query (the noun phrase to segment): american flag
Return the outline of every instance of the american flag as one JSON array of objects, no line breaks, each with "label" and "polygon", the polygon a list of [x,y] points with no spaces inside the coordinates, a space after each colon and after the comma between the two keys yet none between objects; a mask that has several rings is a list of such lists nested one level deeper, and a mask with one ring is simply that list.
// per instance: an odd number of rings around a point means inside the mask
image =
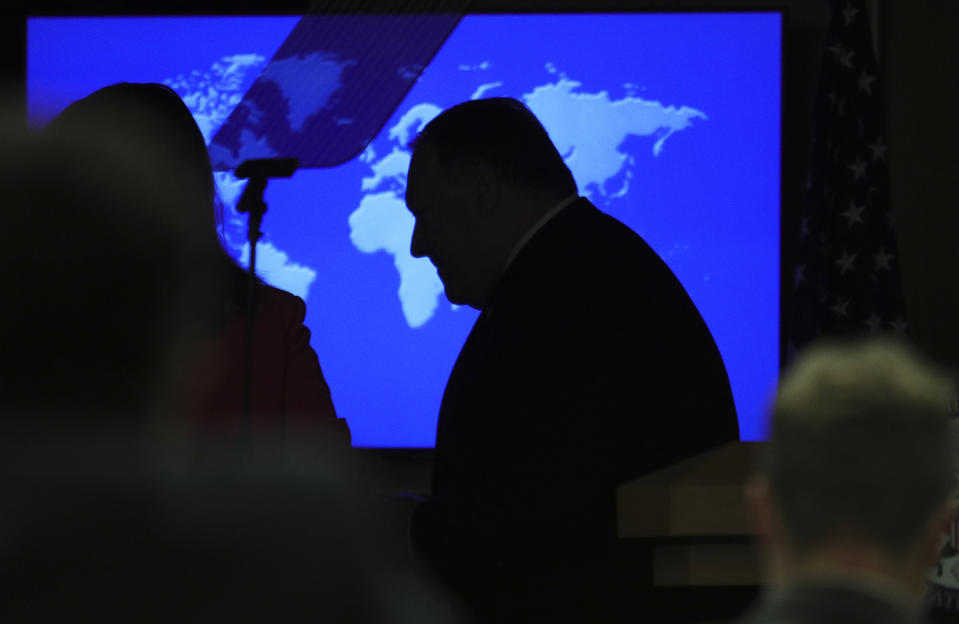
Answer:
[{"label": "american flag", "polygon": [[888,171],[881,96],[866,0],[834,0],[815,113],[812,150],[799,235],[799,253],[793,279],[793,302],[787,330],[790,360],[794,352],[821,335],[891,332],[904,335],[908,329],[903,302],[894,222],[889,199]]}]

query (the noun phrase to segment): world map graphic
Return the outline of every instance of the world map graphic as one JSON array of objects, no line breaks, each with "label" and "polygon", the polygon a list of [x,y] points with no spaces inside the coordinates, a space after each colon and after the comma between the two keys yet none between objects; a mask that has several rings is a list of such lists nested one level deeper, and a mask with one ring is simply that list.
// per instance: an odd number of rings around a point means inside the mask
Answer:
[{"label": "world map graphic", "polygon": [[[531,85],[520,97],[542,122],[576,178],[581,193],[599,203],[628,194],[636,157],[622,147],[628,137],[648,137],[653,157],[661,156],[670,137],[708,119],[707,113],[688,105],[670,105],[633,95],[613,99],[607,91],[589,92],[582,89],[582,83],[548,63],[543,68],[543,83]],[[387,127],[358,158],[368,166],[368,174],[356,181],[357,198],[353,211],[347,216],[351,242],[360,253],[389,253],[400,280],[395,298],[409,327],[416,328],[430,322],[440,301],[444,286],[427,258],[414,258],[409,250],[414,221],[403,200],[410,157],[408,143],[424,126],[444,109],[428,101],[403,105],[398,120]],[[273,81],[287,99],[289,130],[296,132],[308,116],[323,108],[353,62],[317,53],[301,58],[285,59],[268,65],[262,55],[240,53],[224,57],[210,67],[167,79],[165,83],[178,92],[193,113],[208,142],[237,105],[253,108],[254,121],[264,114],[255,104],[243,101],[243,89],[253,77]],[[271,241],[258,248],[258,270],[267,282],[307,299],[316,270],[291,258]],[[245,183],[226,172],[217,172],[217,183],[226,208],[223,238],[240,262],[248,263],[249,245],[245,240],[245,220],[233,209]],[[463,100],[499,95],[504,82],[495,78],[496,65],[486,61],[473,65],[459,65],[459,71],[477,73],[476,86]],[[277,156],[266,136],[244,131],[237,158]],[[322,88],[296,89],[306,82]],[[213,143],[211,153],[223,147]],[[601,124],[585,122],[603,119]]]},{"label": "world map graphic", "polygon": [[762,410],[779,372],[781,20],[776,12],[626,14],[465,15],[459,20],[289,16],[67,17],[30,18],[28,25],[28,101],[31,119],[42,124],[72,102],[114,82],[165,82],[183,98],[207,141],[222,210],[221,236],[227,251],[243,265],[250,256],[246,216],[234,211],[245,184],[228,173],[245,159],[295,155],[302,165],[291,178],[269,181],[264,197],[268,204],[257,249],[257,272],[265,281],[307,300],[305,324],[340,416],[346,419],[358,447],[432,447],[444,388],[458,354],[479,313],[471,307],[451,305],[431,261],[408,252],[414,221],[404,202],[411,139],[443,109],[474,98],[508,96],[522,100],[543,123],[577,181],[580,194],[639,234],[678,277],[711,330],[726,365],[744,440],[762,439]]}]

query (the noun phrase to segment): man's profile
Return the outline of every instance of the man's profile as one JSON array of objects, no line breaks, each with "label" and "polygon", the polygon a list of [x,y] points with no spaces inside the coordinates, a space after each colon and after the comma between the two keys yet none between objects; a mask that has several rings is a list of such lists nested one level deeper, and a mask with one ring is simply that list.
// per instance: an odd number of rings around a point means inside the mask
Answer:
[{"label": "man's profile", "polygon": [[440,577],[477,613],[494,618],[527,620],[585,611],[598,617],[607,558],[615,538],[614,490],[617,484],[738,437],[736,415],[724,365],[706,324],[674,274],[637,234],[578,195],[575,180],[541,124],[523,104],[509,97],[468,101],[439,114],[415,139],[405,199],[416,220],[410,252],[434,263],[450,300],[482,311],[453,368],[441,405],[437,430],[432,499],[414,513],[412,533],[416,545]]},{"label": "man's profile", "polygon": [[772,412],[770,439],[764,461],[749,490],[766,551],[771,579],[775,586],[744,620],[750,623],[860,622],[881,623],[917,621],[918,603],[925,584],[925,570],[935,561],[943,528],[955,513],[948,501],[953,485],[948,416],[952,387],[947,377],[900,343],[873,342],[820,344],[803,353],[779,387]]}]

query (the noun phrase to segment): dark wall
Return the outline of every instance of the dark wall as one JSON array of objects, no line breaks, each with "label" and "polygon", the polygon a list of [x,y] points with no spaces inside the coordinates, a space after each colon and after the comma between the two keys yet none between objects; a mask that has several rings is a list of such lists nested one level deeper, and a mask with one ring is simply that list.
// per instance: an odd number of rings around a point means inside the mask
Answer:
[{"label": "dark wall", "polygon": [[959,111],[959,41],[954,34],[959,30],[959,4],[953,0],[881,0],[879,13],[882,71],[885,95],[892,204],[898,227],[905,295],[914,338],[930,355],[959,370],[959,123],[956,118]]}]

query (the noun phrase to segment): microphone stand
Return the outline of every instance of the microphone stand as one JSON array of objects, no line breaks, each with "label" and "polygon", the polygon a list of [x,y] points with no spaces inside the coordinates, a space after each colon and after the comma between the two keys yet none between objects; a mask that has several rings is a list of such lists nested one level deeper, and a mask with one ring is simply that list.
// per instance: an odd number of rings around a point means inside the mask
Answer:
[{"label": "microphone stand", "polygon": [[244,366],[242,390],[242,429],[241,436],[247,447],[251,449],[253,444],[252,407],[253,364],[256,307],[255,303],[257,279],[255,274],[257,244],[262,235],[261,228],[263,216],[268,208],[263,196],[269,178],[292,176],[298,165],[297,160],[292,158],[274,158],[272,159],[257,159],[244,161],[235,171],[236,178],[248,178],[249,180],[236,206],[237,212],[249,214],[248,220],[247,237],[250,247],[250,253],[248,269],[248,290],[244,347]]}]

